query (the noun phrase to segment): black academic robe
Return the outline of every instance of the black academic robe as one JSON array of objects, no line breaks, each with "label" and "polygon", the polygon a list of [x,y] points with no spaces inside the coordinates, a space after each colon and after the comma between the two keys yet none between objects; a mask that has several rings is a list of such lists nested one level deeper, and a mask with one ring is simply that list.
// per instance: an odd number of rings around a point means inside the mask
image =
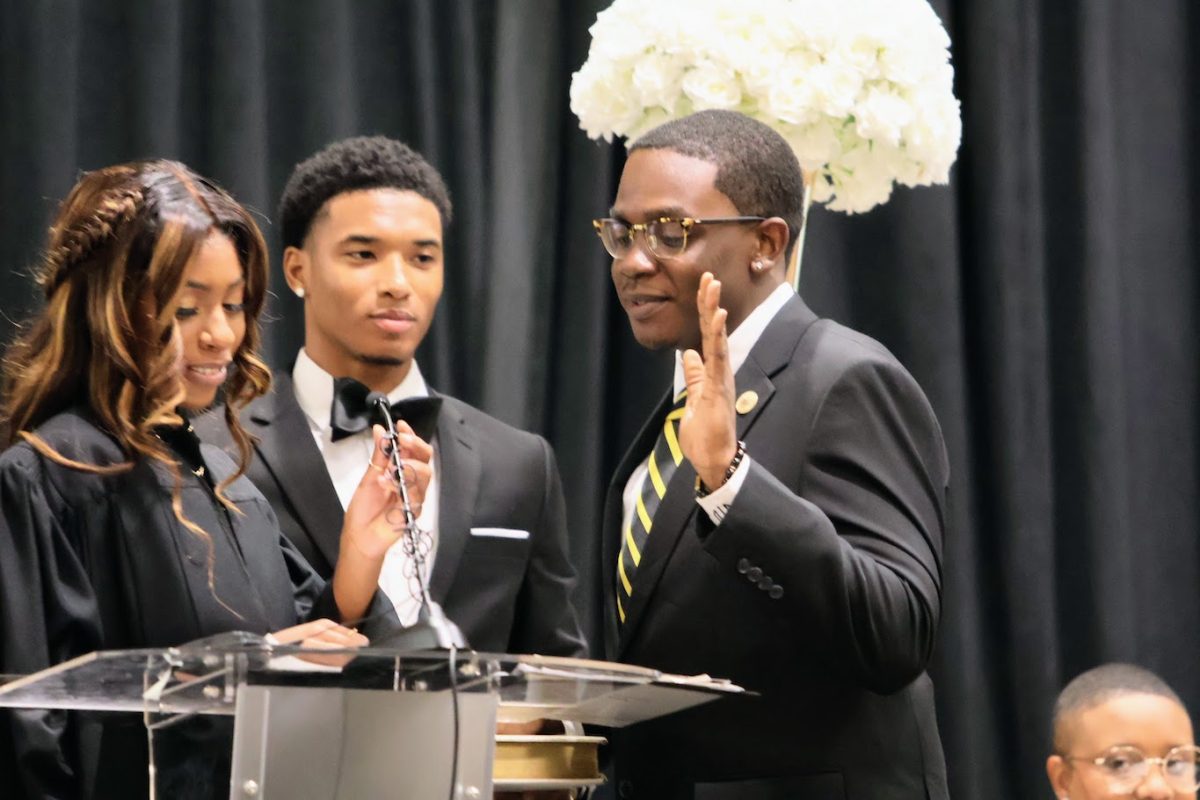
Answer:
[{"label": "black academic robe", "polygon": [[[263,634],[312,618],[337,617],[331,591],[279,531],[273,512],[251,483],[242,477],[224,492],[243,514],[228,513],[215,499],[211,486],[234,472],[232,461],[215,447],[199,449],[209,480],[183,468],[182,504],[184,515],[210,535],[207,542],[181,525],[171,509],[172,476],[163,466],[143,459],[121,474],[101,475],[64,467],[42,456],[25,442],[0,455],[0,673],[28,674],[95,650],[170,646],[235,629]],[[147,796],[147,738],[139,715],[69,713],[58,711],[4,711],[0,713],[0,794],[7,798],[134,798]],[[100,466],[126,461],[114,440],[79,410],[57,414],[38,429],[37,434],[66,458]],[[228,796],[228,775],[211,777],[214,796]]]}]

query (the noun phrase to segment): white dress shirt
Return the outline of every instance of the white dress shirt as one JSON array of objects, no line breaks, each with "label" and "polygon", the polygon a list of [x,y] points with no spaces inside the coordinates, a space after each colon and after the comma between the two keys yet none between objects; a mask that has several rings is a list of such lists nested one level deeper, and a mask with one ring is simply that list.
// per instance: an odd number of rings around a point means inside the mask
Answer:
[{"label": "white dress shirt", "polygon": [[[330,422],[335,378],[319,366],[301,348],[292,373],[296,398],[305,415],[343,509],[347,507],[368,466],[373,448],[371,428],[333,442]],[[404,553],[403,542],[399,540],[386,554],[378,585],[392,602],[402,624],[411,625],[416,619],[420,605],[417,587],[405,575],[412,573],[411,559]],[[437,546],[438,500],[439,473],[436,445],[431,462],[432,474],[417,522],[421,530],[429,532],[431,544],[425,567],[427,582],[432,568]],[[392,403],[408,398],[429,396],[428,388],[414,359],[404,380],[387,394]]]},{"label": "white dress shirt", "polygon": [[[795,293],[790,285],[783,283],[767,296],[728,337],[728,349],[731,370],[736,374],[771,321]],[[716,525],[721,523],[745,479],[751,459],[747,454],[729,480],[706,496],[696,500]],[[649,452],[646,457],[630,476],[623,492],[623,508],[622,531],[631,524],[636,502],[648,477]],[[681,351],[676,351],[673,386],[675,398],[686,388]]]}]

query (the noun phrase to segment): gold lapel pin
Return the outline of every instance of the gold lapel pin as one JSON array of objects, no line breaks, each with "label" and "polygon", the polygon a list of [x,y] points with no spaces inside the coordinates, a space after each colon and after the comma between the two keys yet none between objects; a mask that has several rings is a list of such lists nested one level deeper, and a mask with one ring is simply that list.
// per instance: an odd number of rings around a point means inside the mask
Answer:
[{"label": "gold lapel pin", "polygon": [[744,414],[748,413],[755,408],[758,402],[759,398],[758,394],[753,390],[749,390],[742,393],[737,399],[735,404],[735,408],[738,414]]}]

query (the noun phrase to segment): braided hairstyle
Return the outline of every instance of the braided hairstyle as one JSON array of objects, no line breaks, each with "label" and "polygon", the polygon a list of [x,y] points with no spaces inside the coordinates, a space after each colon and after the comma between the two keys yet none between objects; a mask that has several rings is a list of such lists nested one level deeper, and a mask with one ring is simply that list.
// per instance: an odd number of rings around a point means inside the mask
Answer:
[{"label": "braided hairstyle", "polygon": [[[157,426],[183,424],[176,409],[186,396],[177,363],[178,352],[175,314],[188,263],[214,231],[228,237],[237,251],[245,276],[246,335],[232,358],[235,369],[226,386],[226,420],[240,453],[238,470],[216,488],[221,502],[233,509],[222,490],[244,473],[252,454],[252,440],[238,422],[237,411],[270,388],[270,372],[257,354],[260,336],[256,321],[264,303],[267,281],[267,250],[261,233],[249,214],[223,190],[178,162],[159,160],[122,164],[84,173],[58,208],[36,276],[47,302],[5,354],[2,379],[4,420],[8,425],[8,444],[22,438],[48,459],[71,468],[104,474],[129,470],[138,459],[151,459],[169,470],[176,480],[171,504],[180,522],[209,545],[212,586],[212,537],[184,516],[181,503],[182,478],[176,460],[154,431]],[[55,414],[85,403],[95,422],[116,441],[129,460],[115,465],[86,464],[64,457],[36,433],[36,428]]]}]

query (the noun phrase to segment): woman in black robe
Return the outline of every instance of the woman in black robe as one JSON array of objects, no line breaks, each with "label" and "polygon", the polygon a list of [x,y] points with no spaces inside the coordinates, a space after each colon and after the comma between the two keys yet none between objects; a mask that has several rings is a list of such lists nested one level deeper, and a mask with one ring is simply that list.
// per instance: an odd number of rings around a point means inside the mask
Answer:
[{"label": "woman in black robe", "polygon": [[[396,504],[380,433],[371,465],[347,512],[337,573],[326,586],[280,532],[268,503],[242,474],[251,442],[237,423],[236,411],[269,387],[270,374],[255,353],[267,274],[265,244],[251,217],[223,191],[178,163],[159,161],[115,166],[83,175],[59,210],[39,273],[47,306],[6,354],[3,409],[14,444],[0,458],[0,674],[27,674],[95,650],[169,646],[236,629],[317,647],[359,646],[368,640],[342,625],[391,607],[375,593],[383,556],[401,532],[384,518]],[[66,798],[145,797],[148,789],[146,734],[137,715],[20,711],[0,713],[0,796]],[[228,797],[228,728],[201,723],[187,748],[215,730],[214,746],[199,745],[181,786],[164,791],[167,796]],[[180,411],[208,407],[224,383],[230,428],[242,454],[240,466],[216,448],[200,444]],[[401,447],[419,499],[428,481],[429,446],[406,435]]]}]

